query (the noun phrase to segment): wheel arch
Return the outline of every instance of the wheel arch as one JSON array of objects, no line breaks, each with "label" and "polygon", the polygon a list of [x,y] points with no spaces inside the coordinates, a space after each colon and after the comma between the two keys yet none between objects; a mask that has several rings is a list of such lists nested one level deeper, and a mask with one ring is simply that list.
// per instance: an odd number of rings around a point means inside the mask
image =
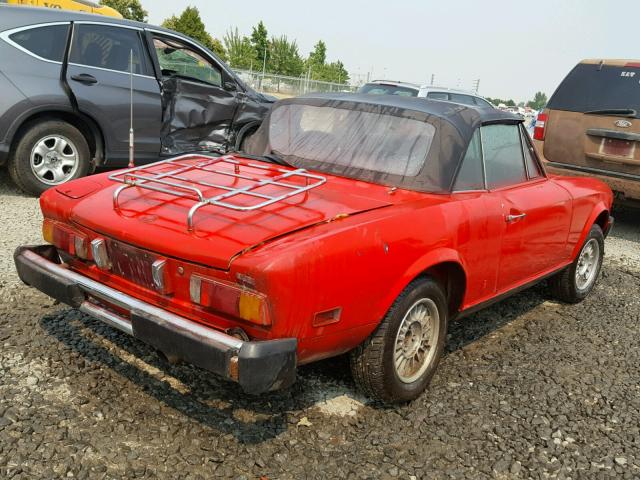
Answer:
[{"label": "wheel arch", "polygon": [[446,261],[434,265],[428,268],[418,276],[421,277],[430,277],[435,279],[444,289],[448,300],[449,318],[455,317],[459,311],[462,305],[466,288],[467,279],[465,270],[459,262],[453,261]]},{"label": "wheel arch", "polygon": [[100,127],[95,120],[88,116],[71,111],[59,110],[43,110],[32,113],[21,121],[15,128],[14,133],[11,140],[10,155],[14,152],[20,139],[26,130],[38,122],[52,120],[59,120],[64,121],[72,125],[79,130],[86,140],[88,144],[92,159],[94,159],[94,166],[104,163],[106,146],[104,136]]},{"label": "wheel arch", "polygon": [[571,259],[575,259],[579,252],[587,236],[593,225],[599,225],[605,234],[606,235],[610,217],[610,212],[608,207],[603,202],[599,202],[594,208],[584,227],[579,239],[574,248]]},{"label": "wheel arch", "polygon": [[[437,280],[445,291],[447,298],[450,318],[455,317],[463,303],[467,282],[467,275],[464,263],[457,251],[449,248],[440,248],[430,252],[410,266],[406,272],[390,291],[389,296],[385,298],[384,312],[388,310],[398,296],[411,282],[421,277],[430,277]],[[379,317],[384,317],[384,313]]]},{"label": "wheel arch", "polygon": [[244,125],[239,129],[235,135],[234,146],[234,151],[240,151],[241,145],[242,147],[242,142],[249,132],[257,130],[260,126],[262,122],[260,121],[251,121]]},{"label": "wheel arch", "polygon": [[609,223],[610,213],[606,208],[605,210],[601,211],[596,218],[594,222],[594,224],[598,224],[605,233]]}]

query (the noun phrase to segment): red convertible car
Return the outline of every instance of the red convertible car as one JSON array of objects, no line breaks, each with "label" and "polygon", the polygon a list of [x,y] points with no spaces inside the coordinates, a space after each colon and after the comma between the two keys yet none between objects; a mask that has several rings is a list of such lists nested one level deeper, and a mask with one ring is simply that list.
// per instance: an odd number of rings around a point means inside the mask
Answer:
[{"label": "red convertible car", "polygon": [[84,178],[48,190],[41,198],[46,245],[19,247],[14,255],[17,269],[23,282],[155,347],[171,359],[183,359],[240,384],[246,392],[255,394],[289,386],[295,379],[297,365],[349,352],[355,381],[368,395],[385,402],[409,401],[425,390],[443,353],[448,322],[548,278],[558,300],[578,303],[593,289],[603,260],[604,240],[612,224],[612,193],[606,185],[594,179],[547,176],[519,119],[504,112],[481,110],[448,102],[348,94],[307,96],[278,102],[255,135],[246,142],[245,152],[222,156],[187,155],[140,167]]}]

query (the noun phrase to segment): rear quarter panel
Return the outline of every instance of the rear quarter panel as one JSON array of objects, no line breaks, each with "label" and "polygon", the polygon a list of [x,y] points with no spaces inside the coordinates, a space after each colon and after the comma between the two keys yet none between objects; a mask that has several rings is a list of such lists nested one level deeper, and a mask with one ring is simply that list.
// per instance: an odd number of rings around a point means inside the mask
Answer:
[{"label": "rear quarter panel", "polygon": [[571,258],[575,258],[591,227],[596,221],[600,214],[604,212],[611,213],[613,198],[613,194],[609,186],[598,179],[585,177],[572,177],[551,175],[551,178],[559,185],[566,189],[572,197],[573,207],[572,221],[568,238],[568,247],[571,252]]},{"label": "rear quarter panel", "polygon": [[0,139],[4,142],[10,142],[21,124],[31,116],[39,112],[52,110],[72,112],[72,106],[62,84],[60,76],[62,65],[58,63],[40,60],[19,50],[0,39],[0,88]]},{"label": "rear quarter panel", "polygon": [[[256,279],[256,288],[266,293],[271,302],[274,324],[270,337],[297,337],[299,341],[299,360],[303,363],[346,352],[361,343],[377,326],[401,291],[417,276],[429,267],[442,262],[456,262],[466,270],[473,264],[475,268],[489,271],[487,277],[491,278],[492,265],[497,265],[498,238],[483,224],[478,228],[470,227],[485,207],[481,199],[475,210],[460,208],[460,202],[445,201],[450,197],[443,196],[436,205],[433,200],[389,207],[323,224],[285,237],[239,257],[232,264],[232,270],[248,273]],[[319,327],[312,324],[315,313],[342,308],[339,322]],[[488,238],[491,243],[486,250],[475,249],[478,235]],[[486,293],[478,283],[466,290],[468,295],[478,297]],[[495,289],[495,276],[490,285],[485,285],[485,290]]]}]

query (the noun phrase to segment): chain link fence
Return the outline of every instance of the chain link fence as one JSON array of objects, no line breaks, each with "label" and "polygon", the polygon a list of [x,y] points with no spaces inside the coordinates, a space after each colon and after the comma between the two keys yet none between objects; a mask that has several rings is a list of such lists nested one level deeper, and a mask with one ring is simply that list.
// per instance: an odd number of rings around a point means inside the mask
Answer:
[{"label": "chain link fence", "polygon": [[299,77],[295,77],[272,74],[264,74],[258,71],[253,71],[234,69],[235,73],[248,85],[258,91],[265,93],[272,94],[279,97],[287,97],[296,96],[311,92],[355,92],[358,87],[346,84],[328,82],[309,79],[306,75]]}]

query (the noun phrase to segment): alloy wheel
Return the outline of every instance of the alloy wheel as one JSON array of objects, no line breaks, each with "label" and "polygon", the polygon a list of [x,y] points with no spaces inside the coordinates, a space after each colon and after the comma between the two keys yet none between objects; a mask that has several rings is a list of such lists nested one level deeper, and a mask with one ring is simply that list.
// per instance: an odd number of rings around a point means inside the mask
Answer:
[{"label": "alloy wheel", "polygon": [[424,298],[417,301],[408,309],[399,326],[394,345],[394,365],[397,376],[404,383],[412,383],[421,377],[430,365],[435,355],[437,338],[439,333],[439,315],[437,307],[434,301],[428,298]]},{"label": "alloy wheel", "polygon": [[32,171],[40,182],[50,185],[57,185],[65,182],[73,178],[79,166],[78,155],[78,151],[75,145],[67,138],[61,135],[49,135],[36,142],[32,150],[30,158],[30,163]]}]

